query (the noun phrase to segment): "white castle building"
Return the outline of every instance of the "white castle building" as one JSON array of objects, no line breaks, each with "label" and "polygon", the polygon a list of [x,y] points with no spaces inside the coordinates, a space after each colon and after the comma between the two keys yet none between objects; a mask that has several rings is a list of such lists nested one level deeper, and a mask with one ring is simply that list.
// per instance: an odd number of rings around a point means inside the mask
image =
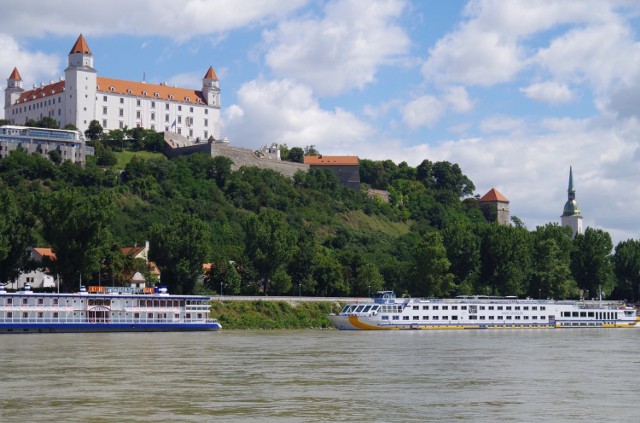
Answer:
[{"label": "white castle building", "polygon": [[84,37],[80,35],[69,53],[68,65],[59,81],[35,86],[30,90],[24,90],[21,75],[15,67],[7,81],[5,92],[5,118],[15,125],[22,125],[30,119],[38,121],[47,116],[55,119],[61,129],[70,123],[84,132],[92,120],[97,120],[105,130],[140,127],[158,131],[174,132],[189,138],[220,138],[220,91],[217,77],[212,67],[205,73],[201,90],[180,88],[166,84],[150,84],[98,76],[93,61],[93,55]]}]

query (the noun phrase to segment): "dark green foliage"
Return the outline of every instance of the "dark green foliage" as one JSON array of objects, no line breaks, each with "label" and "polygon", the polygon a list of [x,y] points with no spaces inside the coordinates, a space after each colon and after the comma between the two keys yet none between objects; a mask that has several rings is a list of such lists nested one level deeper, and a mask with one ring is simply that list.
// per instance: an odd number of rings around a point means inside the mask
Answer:
[{"label": "dark green foliage", "polygon": [[[382,288],[413,296],[473,294],[521,295],[565,298],[580,295],[596,296],[600,284],[606,296],[638,299],[640,252],[632,239],[618,246],[613,257],[609,234],[591,229],[572,240],[570,229],[548,224],[531,232],[516,218],[511,227],[488,223],[473,195],[473,185],[456,164],[425,160],[416,168],[387,161],[361,160],[362,182],[389,192],[389,202],[341,187],[333,172],[315,169],[287,178],[271,170],[244,167],[232,173],[230,159],[196,154],[170,160],[133,157],[122,173],[112,168],[114,149],[160,149],[162,135],[149,130],[114,130],[94,142],[97,157],[88,159],[84,168],[66,161],[59,164],[17,149],[0,161],[0,184],[5,218],[0,224],[0,270],[3,278],[12,279],[19,268],[28,268],[19,255],[30,235],[35,239],[30,245],[53,247],[60,260],[49,265],[64,281],[63,289],[75,289],[82,275],[83,284],[97,283],[99,279],[125,284],[128,269],[148,272],[147,268],[120,254],[120,247],[151,240],[151,255],[162,271],[162,282],[173,292],[189,293],[198,290],[228,294],[280,293],[288,295],[363,296]],[[212,270],[204,276],[202,263],[212,263]]]}]

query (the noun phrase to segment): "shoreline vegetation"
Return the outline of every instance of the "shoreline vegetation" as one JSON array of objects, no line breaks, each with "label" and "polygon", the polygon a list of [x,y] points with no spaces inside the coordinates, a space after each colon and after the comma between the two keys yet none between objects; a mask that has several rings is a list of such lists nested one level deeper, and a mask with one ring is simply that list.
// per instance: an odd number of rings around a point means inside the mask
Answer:
[{"label": "shoreline vegetation", "polygon": [[217,319],[221,324],[224,330],[245,329],[330,329],[334,327],[326,315],[333,312],[337,313],[343,304],[332,302],[315,302],[291,304],[285,301],[228,301],[212,300],[210,316]]}]

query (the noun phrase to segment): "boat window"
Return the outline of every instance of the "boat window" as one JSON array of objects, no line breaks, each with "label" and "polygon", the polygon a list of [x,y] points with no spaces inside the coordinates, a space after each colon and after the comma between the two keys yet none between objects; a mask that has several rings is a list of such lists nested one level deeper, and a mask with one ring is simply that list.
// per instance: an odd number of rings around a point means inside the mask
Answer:
[{"label": "boat window", "polygon": [[434,316],[433,315],[432,320],[439,320],[439,316]]},{"label": "boat window", "polygon": [[359,305],[355,310],[356,314],[357,313],[362,311],[364,307],[363,305]]},{"label": "boat window", "polygon": [[422,308],[422,310],[429,310],[429,306],[427,305],[423,305]]},{"label": "boat window", "polygon": [[458,308],[458,306],[456,305],[454,305],[450,308],[453,310],[457,310]]},{"label": "boat window", "polygon": [[380,306],[381,305],[375,305],[372,307],[372,311],[376,311],[379,310]]},{"label": "boat window", "polygon": [[8,298],[7,300],[7,304],[13,304],[13,298]]},{"label": "boat window", "polygon": [[28,300],[27,298],[23,298],[23,302],[22,300],[23,305],[24,305],[28,304]]},{"label": "boat window", "polygon": [[412,319],[415,320],[419,320],[419,316],[413,316]]},{"label": "boat window", "polygon": [[594,316],[594,312],[590,311],[589,313],[588,311],[588,317],[589,317],[593,318]]},{"label": "boat window", "polygon": [[537,320],[537,316],[532,316],[532,318],[531,316],[532,320]]},{"label": "boat window", "polygon": [[53,318],[56,319],[60,316],[59,315],[58,312],[53,312]]},{"label": "boat window", "polygon": [[485,306],[479,306],[480,311],[481,310],[485,310]]},{"label": "boat window", "polygon": [[520,306],[515,306],[514,309],[516,310],[520,310]]},{"label": "boat window", "polygon": [[43,305],[44,303],[44,299],[42,298],[38,298],[38,303],[39,305]]},{"label": "boat window", "polygon": [[461,310],[467,310],[467,306],[461,306]]},{"label": "boat window", "polygon": [[383,320],[388,320],[388,316],[386,315],[384,315],[380,318]]},{"label": "boat window", "polygon": [[503,320],[503,316],[497,316],[497,320]]},{"label": "boat window", "polygon": [[485,316],[484,315],[480,315],[482,316],[479,316],[480,321],[481,320],[485,320]]},{"label": "boat window", "polygon": [[59,299],[58,298],[54,298],[53,300],[53,304],[56,305],[60,304],[59,303]]},{"label": "boat window", "polygon": [[399,320],[399,316],[398,315],[394,315],[393,317],[392,315],[392,320]]},{"label": "boat window", "polygon": [[494,306],[488,306],[488,310],[494,310]]},{"label": "boat window", "polygon": [[415,305],[411,308],[414,310],[419,310],[419,306]]},{"label": "boat window", "polygon": [[458,316],[457,315],[453,315],[452,317],[451,315],[451,320],[458,320]]},{"label": "boat window", "polygon": [[11,318],[13,317],[13,313],[11,312],[7,312],[6,314],[7,318]]},{"label": "boat window", "polygon": [[506,316],[507,321],[508,320],[511,320],[512,318],[512,316]]},{"label": "boat window", "polygon": [[529,307],[528,306],[524,306],[523,309],[524,310],[529,310]]},{"label": "boat window", "polygon": [[403,316],[403,320],[409,320],[409,316]]},{"label": "boat window", "polygon": [[546,307],[545,306],[541,306],[540,309],[542,311],[546,310]]},{"label": "boat window", "polygon": [[439,308],[439,306],[435,305],[433,306],[433,310],[438,310]]},{"label": "boat window", "polygon": [[140,313],[136,312],[135,314],[134,312],[134,318],[137,319],[140,317]]},{"label": "boat window", "polygon": [[529,320],[529,316],[528,315],[524,315],[526,316],[523,316],[524,321],[525,320]]},{"label": "boat window", "polygon": [[521,316],[515,316],[515,320],[520,320],[521,318]]},{"label": "boat window", "polygon": [[443,305],[442,308],[442,310],[448,310],[448,306],[447,305]]},{"label": "boat window", "polygon": [[470,315],[469,318],[469,320],[477,320],[478,316],[476,315]]},{"label": "boat window", "polygon": [[23,312],[22,317],[26,319],[27,317],[28,319],[28,314],[27,312]]},{"label": "boat window", "polygon": [[506,306],[506,310],[510,310],[513,308],[510,306]]},{"label": "boat window", "polygon": [[446,316],[442,316],[442,320],[448,320],[449,318],[449,317],[445,315]]},{"label": "boat window", "polygon": [[580,317],[586,317],[586,312],[580,312]]},{"label": "boat window", "polygon": [[363,312],[365,312],[365,313],[369,311],[371,309],[371,305],[367,305],[364,309]]},{"label": "boat window", "polygon": [[147,316],[148,319],[152,319],[153,317],[153,313],[148,313]]},{"label": "boat window", "polygon": [[572,312],[572,317],[579,317],[579,313],[577,312]]},{"label": "boat window", "polygon": [[429,320],[429,316],[423,316],[423,320]]},{"label": "boat window", "polygon": [[490,320],[494,320],[495,319],[494,316],[489,316],[488,319]]},{"label": "boat window", "polygon": [[186,319],[190,319],[191,318],[191,314],[190,313],[186,313],[185,317]]}]

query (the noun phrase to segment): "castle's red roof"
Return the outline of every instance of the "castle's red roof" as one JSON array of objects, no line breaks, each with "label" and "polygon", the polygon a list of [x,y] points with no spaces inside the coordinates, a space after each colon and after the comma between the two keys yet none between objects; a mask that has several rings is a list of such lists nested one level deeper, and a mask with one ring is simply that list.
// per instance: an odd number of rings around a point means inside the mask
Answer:
[{"label": "castle's red roof", "polygon": [[204,77],[204,79],[209,79],[218,80],[217,76],[212,66],[211,65]]},{"label": "castle's red roof", "polygon": [[326,156],[320,155],[318,156],[304,156],[304,164],[307,164],[311,166],[359,166],[358,156]]},{"label": "castle's red roof", "polygon": [[10,78],[8,79],[21,81],[22,80],[21,76],[18,71],[16,67],[15,66],[10,76],[8,77]]},{"label": "castle's red roof", "polygon": [[479,201],[482,202],[504,202],[509,203],[509,200],[496,189],[494,188],[493,188],[483,196],[481,197]]},{"label": "castle's red roof", "polygon": [[81,33],[76,42],[72,48],[69,54],[77,53],[92,54],[91,50],[89,48],[87,43],[82,34]]}]

